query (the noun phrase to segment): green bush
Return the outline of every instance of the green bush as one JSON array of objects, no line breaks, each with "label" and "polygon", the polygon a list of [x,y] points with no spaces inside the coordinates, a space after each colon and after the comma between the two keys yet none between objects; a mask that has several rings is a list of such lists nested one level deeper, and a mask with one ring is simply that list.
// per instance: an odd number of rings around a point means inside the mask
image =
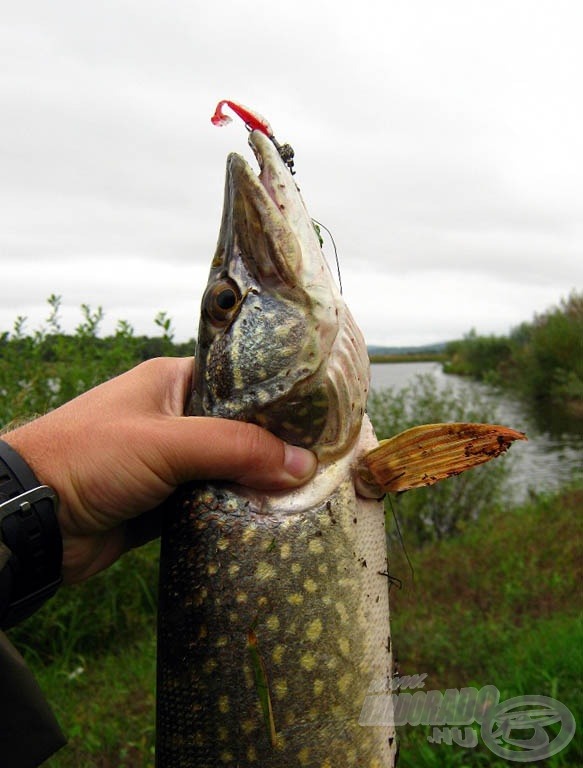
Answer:
[{"label": "green bush", "polygon": [[98,384],[127,370],[145,359],[163,355],[191,355],[194,350],[194,342],[174,344],[172,322],[165,312],[159,312],[153,321],[163,335],[153,338],[135,335],[132,326],[125,320],[118,321],[116,333],[102,338],[99,333],[104,314],[101,306],[94,310],[87,304],[81,305],[81,320],[73,335],[63,334],[59,317],[61,298],[53,294],[48,298],[49,314],[43,327],[31,334],[25,333],[26,317],[17,317],[12,332],[0,333],[0,428],[5,428],[12,423],[47,412]]},{"label": "green bush", "polygon": [[546,402],[558,406],[574,407],[575,403],[583,403],[583,293],[573,292],[568,298],[561,301],[560,305],[536,316],[531,323],[523,323],[507,337],[482,337],[471,331],[463,340],[450,343],[446,350],[448,359],[444,366],[446,372],[472,376],[477,379],[512,388],[534,403]]}]

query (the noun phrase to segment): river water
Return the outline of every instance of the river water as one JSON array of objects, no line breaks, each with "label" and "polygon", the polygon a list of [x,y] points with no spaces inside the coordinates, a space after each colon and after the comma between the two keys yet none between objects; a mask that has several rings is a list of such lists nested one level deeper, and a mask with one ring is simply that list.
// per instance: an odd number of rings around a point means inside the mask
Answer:
[{"label": "river water", "polygon": [[526,433],[529,442],[516,442],[510,450],[511,481],[514,501],[521,501],[528,496],[529,490],[538,491],[553,490],[572,479],[574,474],[583,475],[583,422],[567,418],[558,419],[554,413],[540,414],[535,419],[525,405],[510,394],[463,377],[444,374],[440,363],[406,363],[372,364],[371,369],[372,389],[391,387],[398,390],[413,382],[417,375],[432,374],[440,388],[452,387],[454,391],[473,390],[495,407],[497,422]]}]

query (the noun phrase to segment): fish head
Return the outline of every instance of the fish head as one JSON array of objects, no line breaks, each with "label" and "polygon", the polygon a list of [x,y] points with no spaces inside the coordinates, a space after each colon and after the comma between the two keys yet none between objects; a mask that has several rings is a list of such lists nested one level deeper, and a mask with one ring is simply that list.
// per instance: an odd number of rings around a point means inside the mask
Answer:
[{"label": "fish head", "polygon": [[202,301],[193,386],[188,412],[192,415],[214,416],[257,423],[290,443],[310,448],[323,460],[343,454],[359,436],[369,385],[369,366],[365,343],[338,289],[323,255],[320,240],[293,178],[271,140],[259,131],[253,131],[248,138],[261,170],[257,176],[242,157],[234,153],[228,156],[222,221],[217,246]]}]

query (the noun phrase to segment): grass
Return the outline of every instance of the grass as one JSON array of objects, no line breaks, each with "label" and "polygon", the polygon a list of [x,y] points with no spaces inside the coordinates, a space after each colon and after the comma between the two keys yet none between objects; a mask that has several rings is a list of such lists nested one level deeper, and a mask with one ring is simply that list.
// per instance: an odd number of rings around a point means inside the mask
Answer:
[{"label": "grass", "polygon": [[[486,514],[457,538],[413,552],[414,577],[412,581],[402,551],[394,547],[390,571],[404,580],[403,590],[392,591],[392,632],[401,676],[426,672],[425,690],[494,685],[500,692],[500,701],[519,695],[532,694],[555,697],[568,707],[580,724],[583,711],[583,626],[581,620],[582,489],[571,489],[554,496],[542,496],[517,509]],[[431,728],[401,728],[401,766],[501,766],[509,763],[497,760],[482,743],[474,749],[431,744],[426,740]],[[583,764],[583,742],[578,733],[567,749],[543,763],[550,766],[577,766]]]},{"label": "grass", "polygon": [[118,650],[112,648],[101,656],[78,658],[78,667],[64,668],[57,663],[36,671],[39,683],[53,705],[59,721],[69,740],[69,745],[45,764],[52,768],[152,768],[154,764],[155,718],[155,666],[156,660],[155,635],[151,626],[148,636]]},{"label": "grass", "polygon": [[152,543],[127,555],[106,571],[79,586],[64,588],[34,616],[10,632],[11,639],[28,660],[70,743],[45,764],[48,768],[152,768],[154,764],[155,718],[156,608],[158,544]]},{"label": "grass", "polygon": [[[489,685],[498,687],[502,700],[522,694],[548,695],[563,702],[581,723],[583,670],[580,580],[583,488],[570,488],[555,496],[540,496],[519,508],[485,513],[458,537],[408,551],[415,569],[414,581],[400,546],[392,544],[391,572],[403,580],[403,590],[391,590],[393,643],[401,675],[427,673],[426,690]],[[70,744],[46,764],[50,768],[153,768],[154,726],[156,545],[150,545],[84,585],[64,590],[12,635],[27,657],[68,736]],[[428,743],[427,727],[399,727],[401,750],[399,767],[459,768],[476,766],[507,767],[481,743],[474,749]],[[568,748],[542,765],[561,768],[583,764],[583,741],[577,733]]]}]

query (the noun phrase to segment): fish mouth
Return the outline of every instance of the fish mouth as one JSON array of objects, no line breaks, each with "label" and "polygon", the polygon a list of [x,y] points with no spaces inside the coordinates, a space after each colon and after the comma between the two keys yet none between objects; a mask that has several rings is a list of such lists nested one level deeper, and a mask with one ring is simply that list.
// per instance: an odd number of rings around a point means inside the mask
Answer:
[{"label": "fish mouth", "polygon": [[[316,263],[322,261],[320,244],[311,219],[292,176],[271,140],[258,130],[249,134],[249,143],[259,164],[259,174],[255,173],[243,157],[235,153],[230,154],[227,161],[227,175],[225,201],[225,210],[227,214],[225,238],[219,237],[219,243],[229,239],[228,234],[236,236],[239,253],[252,275],[262,284],[279,284],[281,288],[296,289],[306,282],[314,286]],[[227,242],[226,251],[235,243]],[[328,282],[325,287],[328,291],[332,285]]]},{"label": "fish mouth", "polygon": [[257,175],[240,155],[232,153],[227,160],[224,204],[220,232],[201,311],[193,391],[188,412],[192,415],[208,415],[257,423],[288,442],[313,449],[321,459],[343,454],[360,431],[368,386],[368,358],[364,341],[337,288],[322,251],[320,241],[293,177],[269,138],[256,130],[248,138],[260,168]]}]

